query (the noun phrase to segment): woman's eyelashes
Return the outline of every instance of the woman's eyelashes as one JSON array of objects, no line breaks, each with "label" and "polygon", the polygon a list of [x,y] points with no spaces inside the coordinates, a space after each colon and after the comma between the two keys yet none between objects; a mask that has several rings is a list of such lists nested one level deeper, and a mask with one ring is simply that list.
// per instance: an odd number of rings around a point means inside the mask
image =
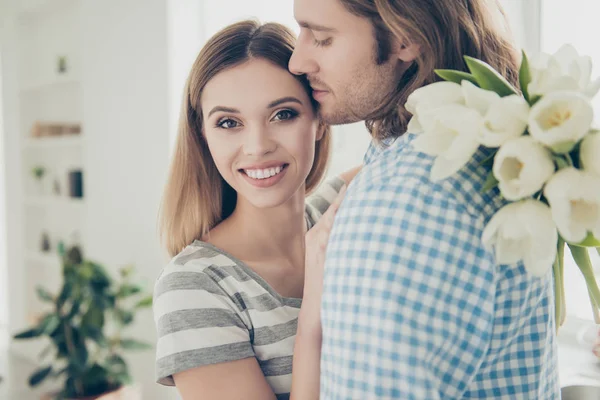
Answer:
[{"label": "woman's eyelashes", "polygon": [[[272,122],[282,122],[291,121],[297,118],[300,113],[294,109],[290,108],[286,108],[277,111],[270,120]],[[230,117],[223,117],[218,119],[215,124],[215,128],[221,129],[228,130],[239,128],[243,125],[237,120]]]},{"label": "woman's eyelashes", "polygon": [[217,121],[215,127],[221,129],[233,129],[238,127],[242,125],[237,121],[233,119],[226,117],[218,120]]},{"label": "woman's eyelashes", "polygon": [[289,108],[288,109],[284,109],[277,111],[272,119],[272,121],[287,121],[295,119],[299,114],[299,112],[293,109]]},{"label": "woman's eyelashes", "polygon": [[332,42],[332,38],[328,38],[323,40],[319,40],[316,38],[314,38],[314,45],[317,47],[324,47],[329,46]]}]

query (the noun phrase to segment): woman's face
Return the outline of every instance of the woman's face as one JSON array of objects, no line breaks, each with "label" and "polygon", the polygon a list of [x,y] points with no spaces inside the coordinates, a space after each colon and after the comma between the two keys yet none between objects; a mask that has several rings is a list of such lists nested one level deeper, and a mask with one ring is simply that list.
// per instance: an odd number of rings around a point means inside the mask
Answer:
[{"label": "woman's face", "polygon": [[313,164],[318,128],[318,123],[308,95],[301,83],[288,71],[262,59],[255,59],[217,74],[205,87],[201,98],[204,132],[212,157],[222,177],[239,195],[258,208],[274,207],[285,202],[301,189],[304,196],[304,184]]}]

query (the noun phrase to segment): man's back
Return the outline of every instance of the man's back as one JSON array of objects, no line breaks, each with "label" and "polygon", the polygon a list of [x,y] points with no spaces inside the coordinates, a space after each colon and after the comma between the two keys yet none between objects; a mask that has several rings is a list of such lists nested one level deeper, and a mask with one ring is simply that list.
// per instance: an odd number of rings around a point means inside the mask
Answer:
[{"label": "man's back", "polygon": [[399,139],[382,153],[373,155],[351,186],[338,213],[328,246],[322,307],[323,339],[321,366],[321,399],[359,399],[382,398],[420,399],[496,398],[555,399],[559,392],[554,318],[552,277],[535,278],[526,273],[522,265],[495,265],[492,252],[482,247],[481,236],[485,225],[503,203],[496,191],[481,193],[487,170],[480,165],[487,155],[480,151],[470,164],[453,177],[438,183],[428,180],[432,159],[412,149],[413,134]]}]

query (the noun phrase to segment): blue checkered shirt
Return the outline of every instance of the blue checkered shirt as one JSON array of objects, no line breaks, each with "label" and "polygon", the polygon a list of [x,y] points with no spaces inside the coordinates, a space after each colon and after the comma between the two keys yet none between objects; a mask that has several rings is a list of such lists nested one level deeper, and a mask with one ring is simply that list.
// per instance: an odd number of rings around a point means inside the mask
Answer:
[{"label": "blue checkered shirt", "polygon": [[536,278],[526,273],[522,264],[496,265],[492,252],[482,246],[481,236],[486,223],[503,204],[496,190],[483,194],[481,190],[488,170],[482,163],[488,155],[481,148],[471,162],[457,174],[439,183],[430,182],[429,173],[433,159],[415,150],[411,144],[416,135],[404,135],[383,151],[372,146],[366,157],[364,168],[351,184],[336,219],[327,250],[322,308],[323,338],[321,366],[321,399],[483,399],[558,399],[559,395],[553,288],[551,272],[544,278]]}]

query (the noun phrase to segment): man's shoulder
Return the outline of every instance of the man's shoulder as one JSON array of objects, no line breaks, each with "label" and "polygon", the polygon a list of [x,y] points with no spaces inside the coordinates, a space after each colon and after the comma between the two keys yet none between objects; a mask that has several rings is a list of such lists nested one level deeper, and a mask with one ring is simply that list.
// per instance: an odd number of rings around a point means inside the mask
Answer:
[{"label": "man's shoulder", "polygon": [[351,194],[355,196],[375,199],[379,196],[386,194],[391,195],[403,193],[401,197],[396,197],[398,202],[409,201],[413,198],[419,198],[427,194],[431,194],[463,206],[470,213],[477,215],[491,215],[504,204],[497,189],[484,192],[483,190],[490,168],[485,165],[485,160],[489,155],[486,150],[480,150],[473,157],[460,171],[446,179],[436,182],[430,180],[430,172],[435,158],[415,150],[412,144],[417,135],[408,134],[397,140],[378,154],[366,165],[354,184]]}]

